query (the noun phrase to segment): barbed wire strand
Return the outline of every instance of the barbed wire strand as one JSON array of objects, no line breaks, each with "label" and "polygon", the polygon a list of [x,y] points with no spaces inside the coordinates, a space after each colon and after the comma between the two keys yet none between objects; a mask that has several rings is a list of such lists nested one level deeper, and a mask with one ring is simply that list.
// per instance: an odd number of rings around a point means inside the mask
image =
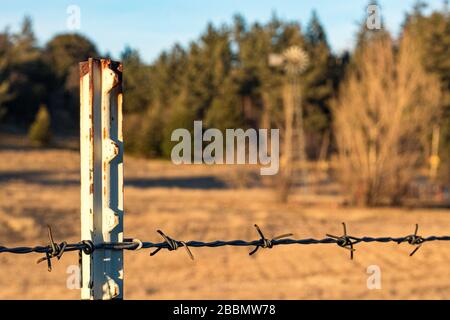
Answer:
[{"label": "barbed wire strand", "polygon": [[346,224],[342,222],[344,235],[340,236],[326,234],[327,238],[319,239],[310,238],[298,239],[288,238],[294,235],[292,233],[284,234],[270,239],[266,238],[260,228],[255,224],[254,226],[261,239],[248,241],[242,240],[218,240],[207,242],[193,240],[191,241],[180,241],[169,237],[160,230],[156,230],[164,240],[163,242],[144,242],[138,239],[126,239],[122,242],[108,243],[101,243],[95,244],[89,240],[83,240],[77,243],[68,243],[64,241],[57,244],[54,240],[51,227],[47,226],[49,242],[49,245],[45,246],[23,247],[10,247],[0,246],[0,253],[24,254],[37,253],[42,253],[46,255],[40,258],[37,263],[47,261],[48,271],[52,270],[51,260],[54,258],[60,259],[65,252],[78,251],[90,255],[96,250],[128,250],[135,251],[143,249],[156,249],[149,255],[153,256],[161,250],[175,251],[180,247],[184,247],[192,260],[195,258],[189,248],[196,248],[205,247],[214,248],[226,246],[243,247],[255,247],[248,255],[252,255],[256,253],[259,248],[268,249],[281,245],[296,245],[331,244],[336,244],[341,247],[350,251],[350,259],[353,259],[355,250],[354,246],[359,243],[383,243],[394,242],[400,244],[405,242],[416,247],[410,254],[410,256],[414,255],[417,251],[425,242],[438,241],[450,241],[450,236],[432,236],[424,237],[417,235],[419,226],[416,224],[414,233],[403,237],[356,237],[348,235]]}]

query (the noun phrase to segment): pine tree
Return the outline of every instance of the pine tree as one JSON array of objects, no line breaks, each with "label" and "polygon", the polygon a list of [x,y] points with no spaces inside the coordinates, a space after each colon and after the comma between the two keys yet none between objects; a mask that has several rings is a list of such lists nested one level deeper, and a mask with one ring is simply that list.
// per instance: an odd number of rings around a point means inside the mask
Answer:
[{"label": "pine tree", "polygon": [[186,70],[186,75],[183,95],[186,98],[185,105],[190,107],[199,119],[204,117],[214,98],[220,90],[225,80],[230,74],[232,63],[232,54],[230,46],[229,32],[226,27],[217,28],[209,24],[205,33],[201,36],[198,44],[192,44],[190,49],[188,62]]},{"label": "pine tree", "polygon": [[84,36],[70,33],[71,34],[60,34],[50,39],[45,46],[42,59],[44,60],[47,70],[51,72],[49,83],[48,103],[49,109],[54,119],[55,130],[62,131],[76,132],[78,130],[79,106],[79,73],[78,62],[86,60],[91,57],[97,57],[98,55],[96,47],[93,42]]},{"label": "pine tree", "polygon": [[51,123],[50,116],[47,109],[46,105],[41,105],[37,114],[35,120],[30,127],[29,132],[29,138],[32,143],[38,146],[45,146],[49,144],[51,139],[51,127],[50,129]]},{"label": "pine tree", "polygon": [[319,155],[322,137],[330,130],[331,117],[330,106],[330,100],[333,96],[334,90],[337,85],[337,80],[334,72],[336,68],[336,58],[332,55],[325,32],[315,11],[313,11],[311,18],[307,26],[305,37],[305,43],[307,52],[310,57],[310,65],[303,76],[302,83],[303,102],[305,111],[305,124],[306,132],[309,137],[309,141],[308,150],[315,156]]},{"label": "pine tree", "polygon": [[234,34],[234,41],[237,48],[235,77],[239,84],[239,94],[246,103],[243,109],[243,119],[246,123],[255,127],[260,126],[266,128],[270,127],[271,118],[270,111],[269,92],[275,88],[271,85],[275,80],[272,76],[266,59],[272,50],[271,45],[271,34],[266,28],[257,23],[253,25],[248,29],[244,20],[242,19],[235,19]]},{"label": "pine tree", "polygon": [[195,113],[193,108],[191,108],[183,103],[184,98],[181,95],[179,98],[179,102],[175,102],[175,103],[169,111],[167,117],[163,131],[163,138],[161,146],[162,153],[164,157],[169,158],[173,147],[178,142],[172,142],[171,139],[172,132],[177,129],[185,128],[191,132],[191,137],[193,137],[193,125],[195,120],[197,120]]},{"label": "pine tree", "polygon": [[3,62],[7,64],[4,70],[2,80],[8,82],[8,90],[11,98],[3,104],[7,110],[7,117],[16,124],[29,124],[32,120],[40,101],[45,100],[47,89],[46,83],[48,72],[42,60],[41,52],[37,45],[32,26],[32,22],[29,17],[25,17],[22,23],[20,32],[15,34],[7,35],[3,42],[2,48],[3,52]]},{"label": "pine tree", "polygon": [[423,6],[419,4],[414,7],[412,12],[406,16],[403,32],[409,32],[413,35],[421,54],[422,62],[428,71],[435,74],[440,78],[443,95],[441,102],[442,117],[433,125],[439,125],[441,129],[441,146],[439,154],[441,158],[441,180],[450,182],[450,57],[449,53],[450,43],[450,15],[445,10],[441,11],[436,11],[427,16],[423,12]]},{"label": "pine tree", "polygon": [[10,87],[10,84],[7,78],[6,67],[7,69],[7,60],[5,56],[9,40],[8,34],[5,32],[4,34],[0,34],[0,121],[4,117],[6,113],[6,109],[4,105],[7,101],[11,99],[9,91]]},{"label": "pine tree", "polygon": [[220,88],[218,94],[213,99],[209,108],[205,116],[205,124],[207,127],[216,128],[224,132],[228,128],[239,128],[244,125],[242,116],[241,99],[239,93],[239,87],[237,82],[233,77],[228,77]]},{"label": "pine tree", "polygon": [[317,12],[313,10],[310,20],[307,26],[305,35],[305,39],[308,45],[313,47],[318,46],[326,46],[329,50],[329,47],[326,36],[325,31],[319,19]]},{"label": "pine tree", "polygon": [[124,95],[125,93],[124,100],[126,101],[125,112],[130,113],[138,113],[146,110],[149,106],[151,99],[150,93],[148,89],[150,86],[150,74],[147,66],[142,62],[138,52],[128,47],[126,47],[121,57],[125,72],[123,77]]}]

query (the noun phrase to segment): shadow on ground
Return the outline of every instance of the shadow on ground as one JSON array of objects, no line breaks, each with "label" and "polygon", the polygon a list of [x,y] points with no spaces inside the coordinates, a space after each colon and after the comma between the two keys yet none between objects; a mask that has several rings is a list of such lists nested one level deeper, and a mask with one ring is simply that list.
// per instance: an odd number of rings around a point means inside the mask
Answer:
[{"label": "shadow on ground", "polygon": [[140,188],[170,188],[193,189],[207,190],[210,189],[224,189],[229,188],[227,184],[219,178],[211,176],[203,176],[201,177],[182,177],[160,178],[161,177],[153,178],[125,178],[125,185]]},{"label": "shadow on ground", "polygon": [[[224,189],[228,188],[228,184],[216,177],[212,176],[208,176],[194,177],[190,176],[188,177],[175,177],[165,178],[159,177],[129,178],[125,178],[125,185],[138,188],[170,188],[193,189],[205,190],[212,189]],[[0,172],[0,184],[15,181],[20,181],[28,183],[38,184],[44,186],[74,186],[80,184],[80,179],[71,177],[66,178],[62,177],[56,178],[52,176],[56,173],[49,170],[35,170],[33,171],[14,171]],[[78,171],[71,171],[67,173],[73,175],[78,173]]]},{"label": "shadow on ground", "polygon": [[[38,184],[44,186],[71,186],[80,184],[80,180],[71,178],[54,178],[53,175],[58,172],[47,170],[33,170],[29,171],[6,171],[0,172],[0,183],[6,183],[14,181],[26,182],[27,183]],[[74,174],[76,172],[71,170],[70,174]]]}]

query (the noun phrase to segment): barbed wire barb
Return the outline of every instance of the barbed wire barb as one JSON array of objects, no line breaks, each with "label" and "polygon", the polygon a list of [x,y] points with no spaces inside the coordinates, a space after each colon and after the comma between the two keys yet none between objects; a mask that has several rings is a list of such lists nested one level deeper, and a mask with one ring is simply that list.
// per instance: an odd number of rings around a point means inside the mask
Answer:
[{"label": "barbed wire barb", "polygon": [[402,240],[404,241],[399,241],[398,244],[399,244],[406,241],[407,242],[411,245],[413,245],[417,247],[411,252],[409,256],[413,256],[420,248],[425,240],[423,237],[417,235],[419,227],[417,223],[415,226],[415,230],[414,234],[410,235],[409,235]]},{"label": "barbed wire barb", "polygon": [[352,261],[354,257],[354,253],[356,250],[353,246],[358,243],[362,241],[360,238],[357,238],[352,236],[348,236],[347,234],[347,230],[345,222],[342,222],[344,235],[342,236],[338,236],[327,234],[326,235],[331,238],[335,239],[337,244],[341,247],[350,251],[350,258]]},{"label": "barbed wire barb", "polygon": [[270,240],[266,238],[257,224],[253,224],[261,238],[260,240],[260,244],[257,244],[254,250],[252,250],[249,254],[250,256],[256,253],[260,247],[263,248],[272,248],[274,244],[272,243],[276,240],[278,240],[292,236],[294,235],[291,233],[280,235],[275,237]]},{"label": "barbed wire barb", "polygon": [[64,241],[59,244],[55,243],[54,240],[51,227],[47,224],[47,229],[49,241],[49,248],[52,250],[50,251],[45,252],[45,257],[43,257],[37,260],[37,264],[38,264],[46,260],[47,261],[48,271],[51,272],[52,268],[51,259],[55,257],[59,260],[62,256],[65,251],[67,245],[67,241]]},{"label": "barbed wire barb", "polygon": [[[180,245],[184,246],[189,256],[194,261],[194,257],[192,253],[189,248],[184,241],[178,241],[171,238],[164,234],[161,230],[157,230],[158,233],[162,236],[165,241],[167,245],[167,249],[170,251],[174,251],[178,249],[179,245]],[[163,247],[158,247],[156,250],[149,254],[151,255],[149,256],[153,256],[159,252]]]}]

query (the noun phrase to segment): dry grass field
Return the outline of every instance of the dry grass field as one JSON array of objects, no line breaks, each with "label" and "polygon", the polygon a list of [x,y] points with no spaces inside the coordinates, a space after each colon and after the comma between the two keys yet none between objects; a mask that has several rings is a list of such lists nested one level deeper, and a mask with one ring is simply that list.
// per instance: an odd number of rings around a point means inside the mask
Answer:
[{"label": "dry grass field", "polygon": [[[351,261],[347,251],[333,245],[321,245],[278,247],[268,250],[261,250],[254,256],[248,257],[249,248],[194,248],[195,261],[191,261],[183,250],[172,252],[162,251],[154,257],[149,257],[149,250],[125,253],[125,295],[127,299],[387,299],[450,299],[450,243],[425,243],[412,259],[408,255],[412,248],[406,244],[359,244],[355,256],[355,260]],[[155,229],[161,229],[174,238],[182,240],[253,239],[258,237],[252,225],[257,222],[268,237],[292,231],[296,237],[324,237],[326,233],[341,234],[341,221],[346,221],[350,234],[376,236],[403,236],[412,232],[416,222],[420,224],[420,233],[424,235],[450,234],[450,209],[411,209],[389,208],[368,209],[346,208],[339,205],[340,200],[330,186],[311,187],[306,195],[298,195],[288,204],[278,204],[271,189],[259,187],[248,188],[236,187],[232,180],[241,173],[229,167],[185,166],[177,167],[167,162],[149,161],[126,157],[125,162],[126,187],[125,192],[125,236],[150,241],[161,241]],[[43,150],[32,149],[16,143],[0,147],[0,244],[10,246],[47,244],[45,224],[52,224],[57,241],[79,242],[80,223],[79,214],[79,156],[77,151],[59,149]],[[0,254],[0,299],[79,299],[79,291],[66,289],[67,267],[77,263],[77,253],[66,253],[59,262],[55,260],[53,272],[47,272],[45,263],[37,265],[38,254],[21,255]],[[379,291],[366,289],[368,265],[379,265],[382,273],[382,287]]]}]

